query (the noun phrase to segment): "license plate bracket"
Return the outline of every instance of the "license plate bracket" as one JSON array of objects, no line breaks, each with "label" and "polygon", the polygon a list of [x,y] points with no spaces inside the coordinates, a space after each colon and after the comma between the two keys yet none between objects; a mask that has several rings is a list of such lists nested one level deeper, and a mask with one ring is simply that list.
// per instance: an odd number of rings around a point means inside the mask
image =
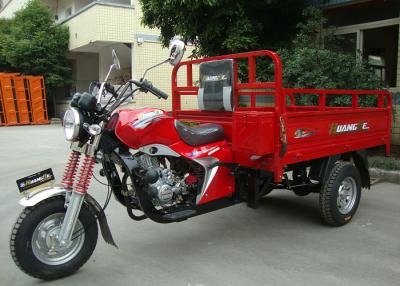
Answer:
[{"label": "license plate bracket", "polygon": [[20,193],[24,193],[28,190],[30,190],[47,183],[54,180],[55,178],[53,172],[51,168],[47,169],[36,173],[17,180],[16,182]]}]

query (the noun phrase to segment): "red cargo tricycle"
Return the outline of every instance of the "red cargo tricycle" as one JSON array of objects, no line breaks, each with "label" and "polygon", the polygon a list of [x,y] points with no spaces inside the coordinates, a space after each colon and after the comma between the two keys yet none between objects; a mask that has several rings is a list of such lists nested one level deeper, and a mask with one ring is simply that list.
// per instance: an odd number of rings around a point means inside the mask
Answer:
[{"label": "red cargo tricycle", "polygon": [[[389,92],[377,90],[333,90],[284,88],[282,81],[282,64],[278,55],[270,51],[257,51],[181,62],[185,44],[175,40],[170,47],[170,57],[165,61],[174,65],[172,76],[172,114],[157,108],[116,109],[126,100],[142,90],[165,100],[168,96],[143,78],[129,81],[117,90],[106,81],[113,68],[119,68],[119,61],[113,51],[113,64],[105,80],[92,86],[98,86],[98,92],[75,94],[63,120],[66,140],[71,141],[71,152],[60,186],[47,185],[55,178],[49,169],[18,180],[17,184],[24,196],[19,203],[25,207],[13,228],[10,241],[11,254],[18,267],[31,276],[43,279],[55,279],[73,273],[89,259],[96,245],[98,234],[98,224],[106,242],[115,245],[104,212],[111,195],[126,209],[129,216],[136,221],[148,219],[161,223],[181,222],[195,216],[243,202],[256,209],[260,199],[274,189],[287,189],[300,196],[318,192],[321,214],[326,223],[333,226],[341,226],[349,222],[356,212],[361,196],[361,189],[370,187],[366,148],[383,145],[389,154],[391,121],[391,98]],[[108,179],[109,193],[104,207],[87,193],[96,163],[101,164],[100,175]],[[269,58],[274,66],[274,80],[267,82],[258,80],[257,63],[260,58]],[[351,104],[345,107],[332,106],[331,99],[336,96],[351,96]],[[317,104],[310,106],[299,105],[298,99],[305,95],[315,95]],[[363,107],[360,100],[363,96],[376,98],[376,107]],[[108,103],[101,105],[104,93],[112,95]],[[239,75],[239,64],[245,71],[246,79]],[[195,103],[197,108],[190,107]]]}]

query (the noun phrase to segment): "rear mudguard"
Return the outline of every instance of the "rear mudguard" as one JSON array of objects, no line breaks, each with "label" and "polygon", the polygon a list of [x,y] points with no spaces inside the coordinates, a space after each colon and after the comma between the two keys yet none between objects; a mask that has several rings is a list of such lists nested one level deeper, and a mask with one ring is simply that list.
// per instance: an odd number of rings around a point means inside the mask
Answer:
[{"label": "rear mudguard", "polygon": [[359,151],[348,152],[350,153],[339,154],[324,158],[317,159],[312,161],[313,163],[311,166],[310,174],[310,178],[318,181],[324,184],[328,179],[332,169],[337,161],[341,160],[348,161],[353,160],[355,166],[358,170],[360,174],[362,187],[365,188],[370,189],[371,184],[370,181],[370,176],[368,168],[367,150],[357,150]]},{"label": "rear mudguard", "polygon": [[[98,221],[103,238],[105,242],[114,246],[117,247],[113,239],[106,217],[104,211],[100,205],[93,197],[86,193],[84,201],[88,206],[90,206],[95,213]],[[25,207],[32,207],[44,200],[52,197],[59,196],[65,196],[66,192],[64,188],[55,186],[41,190],[28,196],[22,198],[19,202],[19,204]]]}]

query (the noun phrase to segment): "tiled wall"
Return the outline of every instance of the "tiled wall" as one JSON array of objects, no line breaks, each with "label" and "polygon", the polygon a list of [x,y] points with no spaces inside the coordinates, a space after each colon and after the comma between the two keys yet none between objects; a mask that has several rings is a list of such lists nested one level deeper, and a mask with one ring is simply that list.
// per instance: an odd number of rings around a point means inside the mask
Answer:
[{"label": "tiled wall", "polygon": [[393,95],[392,93],[393,103],[393,108],[392,135],[392,141],[391,139],[392,144],[396,145],[400,145],[400,93],[394,93]]},{"label": "tiled wall", "polygon": [[[138,106],[145,106],[161,108],[167,110],[171,110],[172,106],[171,91],[171,75],[173,67],[167,63],[148,72],[146,78],[152,82],[155,86],[170,95],[169,100],[158,99],[153,95],[148,93],[146,94],[142,93],[137,96],[134,103]],[[168,49],[165,48],[161,49],[160,43],[146,42],[140,45],[134,44],[134,70],[136,78],[140,78],[142,75],[145,69],[162,61],[168,57]],[[182,102],[182,106],[188,109],[193,109],[197,108],[197,104],[196,97],[192,96],[187,96]],[[178,75],[178,83],[185,83],[184,79],[186,79],[186,73],[182,67],[182,71]],[[187,47],[184,60],[191,54],[192,49],[191,47]],[[193,75],[194,80],[198,79],[198,70],[194,68]]]},{"label": "tiled wall", "polygon": [[133,42],[133,37],[135,29],[135,21],[136,13],[135,9],[131,8],[114,7],[101,5],[98,4],[91,7],[65,22],[64,24],[69,27],[70,33],[70,49],[72,50],[96,41]]},{"label": "tiled wall", "polygon": [[398,45],[398,52],[397,69],[397,83],[396,85],[399,89],[400,87],[400,25],[399,27],[399,33],[398,42],[399,40]]}]

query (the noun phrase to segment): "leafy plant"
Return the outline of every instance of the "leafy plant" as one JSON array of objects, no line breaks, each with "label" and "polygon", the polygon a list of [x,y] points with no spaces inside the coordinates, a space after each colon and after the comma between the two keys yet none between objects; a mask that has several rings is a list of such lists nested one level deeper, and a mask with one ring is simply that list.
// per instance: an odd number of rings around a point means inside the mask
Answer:
[{"label": "leafy plant", "polygon": [[306,0],[271,0],[251,1],[241,0],[235,1],[227,0],[140,0],[143,13],[142,22],[150,27],[160,29],[162,42],[166,45],[176,34],[196,45],[193,57],[208,56],[262,49],[276,49],[284,45],[297,31],[296,25],[301,19],[301,11],[305,6]]},{"label": "leafy plant", "polygon": [[[364,89],[375,90],[383,88],[382,84],[372,69],[369,68],[366,62],[362,60],[362,55],[356,56],[355,52],[351,53],[346,52],[341,49],[343,39],[339,36],[334,36],[334,27],[326,27],[326,20],[323,16],[321,10],[315,7],[311,6],[303,10],[303,16],[306,21],[298,24],[299,31],[297,35],[287,47],[282,48],[277,51],[281,58],[283,63],[283,74],[284,86],[289,87],[327,89]],[[269,63],[261,63],[257,65],[258,80],[271,81],[273,74],[273,66]],[[333,95],[327,97],[327,105],[340,106],[351,106],[351,96],[347,95]],[[299,105],[316,105],[318,101],[315,95],[306,94],[296,96],[296,103]],[[360,96],[359,106],[372,106],[376,105],[377,97],[373,96]]]},{"label": "leafy plant", "polygon": [[55,24],[51,13],[48,7],[39,0],[32,0],[10,20],[4,20],[0,21],[0,68],[4,71],[10,71],[33,75],[44,75],[46,86],[51,87],[55,87],[62,86],[69,83],[71,79],[71,70],[66,55],[68,51],[69,37],[68,28]]},{"label": "leafy plant", "polygon": [[389,157],[377,156],[370,156],[368,157],[369,167],[372,168],[377,168],[387,170],[400,170],[400,160],[392,157],[388,158]]},{"label": "leafy plant", "polygon": [[[362,55],[356,56],[355,51],[350,53],[342,49],[345,40],[339,36],[334,35],[335,28],[327,26],[327,21],[323,16],[322,11],[315,6],[311,6],[304,9],[306,1],[275,0],[255,1],[203,0],[167,0],[140,0],[144,15],[142,20],[144,24],[161,29],[162,41],[166,45],[173,36],[179,35],[197,46],[192,57],[209,56],[261,49],[268,49],[277,51],[282,58],[284,86],[291,87],[335,89],[379,89],[383,87],[379,79],[362,59]],[[271,62],[265,59],[257,59],[257,81],[273,81],[273,67]],[[351,104],[351,96],[330,96],[327,100],[327,105],[334,105],[347,106]],[[310,105],[317,103],[317,97],[313,95],[297,95],[297,104]],[[247,62],[238,62],[239,72],[239,78],[244,82],[247,78]],[[376,96],[363,96],[358,104],[365,106],[373,106],[376,102]]]}]

